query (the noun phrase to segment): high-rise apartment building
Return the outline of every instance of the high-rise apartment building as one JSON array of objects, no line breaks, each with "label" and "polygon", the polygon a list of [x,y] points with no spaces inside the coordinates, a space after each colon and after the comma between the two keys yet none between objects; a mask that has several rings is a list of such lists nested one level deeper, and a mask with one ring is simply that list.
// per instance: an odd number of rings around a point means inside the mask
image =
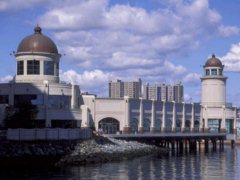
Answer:
[{"label": "high-rise apartment building", "polygon": [[182,102],[183,100],[183,93],[184,95],[183,85],[180,83],[172,85],[171,84],[167,85],[163,83],[164,84],[156,84],[153,86],[149,86],[149,84],[145,84],[143,88],[143,99],[148,99],[150,100],[155,99],[153,100],[167,101],[171,102],[174,101],[178,103]]},{"label": "high-rise apartment building", "polygon": [[127,96],[131,98],[137,98],[141,97],[141,88],[142,84],[141,79],[138,79],[138,81],[126,82],[124,82],[120,80],[114,81],[110,81],[109,84],[109,97],[112,98],[121,98],[125,96]]}]

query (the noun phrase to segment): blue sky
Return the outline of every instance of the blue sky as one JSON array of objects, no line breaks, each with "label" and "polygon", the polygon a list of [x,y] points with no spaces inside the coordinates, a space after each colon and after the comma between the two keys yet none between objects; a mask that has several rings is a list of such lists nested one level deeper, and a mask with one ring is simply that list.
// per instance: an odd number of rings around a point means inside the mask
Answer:
[{"label": "blue sky", "polygon": [[240,0],[223,1],[215,0],[54,0],[50,1],[46,0],[0,0],[0,64],[1,68],[0,75],[0,82],[7,82],[15,73],[15,58],[9,54],[16,50],[19,43],[24,37],[33,33],[33,28],[38,24],[42,27],[43,33],[53,39],[58,46],[59,52],[63,55],[61,59],[61,80],[69,82],[73,82],[80,85],[82,91],[88,91],[102,96],[107,95],[107,85],[109,80],[121,79],[127,81],[135,80],[140,77],[143,81],[151,84],[164,82],[169,83],[183,82],[185,89],[185,100],[187,101],[191,98],[196,102],[200,101],[201,93],[200,78],[203,73],[203,65],[213,52],[222,60],[225,66],[225,74],[228,78],[227,85],[227,101],[239,106],[240,102],[239,74],[240,70],[240,16],[239,12],[240,6]]}]

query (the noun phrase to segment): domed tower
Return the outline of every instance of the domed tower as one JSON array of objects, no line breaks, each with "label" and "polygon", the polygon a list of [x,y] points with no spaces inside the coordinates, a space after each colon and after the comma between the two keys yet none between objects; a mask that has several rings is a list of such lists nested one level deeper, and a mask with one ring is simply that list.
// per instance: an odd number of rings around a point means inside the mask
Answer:
[{"label": "domed tower", "polygon": [[207,61],[204,66],[204,74],[202,78],[201,77],[202,87],[202,101],[201,99],[202,110],[201,115],[202,113],[202,121],[203,127],[206,132],[210,131],[213,132],[225,132],[226,112],[225,114],[226,108],[225,110],[226,98],[226,83],[227,77],[223,76],[223,71],[224,67],[219,59],[215,57],[214,53],[211,58],[207,60]]},{"label": "domed tower", "polygon": [[227,77],[224,77],[223,72],[224,67],[219,59],[215,57],[214,53],[211,58],[207,60],[207,61],[204,66],[204,75],[201,79],[202,85],[202,105],[206,105],[209,107],[220,107],[225,106],[226,102],[226,83]]},{"label": "domed tower", "polygon": [[46,81],[50,83],[59,83],[59,61],[61,56],[58,52],[57,46],[55,44],[51,39],[46,36],[42,34],[42,30],[38,25],[34,30],[34,34],[26,37],[20,43],[15,54],[17,63],[16,64],[16,73],[15,82],[19,82],[36,83]]}]

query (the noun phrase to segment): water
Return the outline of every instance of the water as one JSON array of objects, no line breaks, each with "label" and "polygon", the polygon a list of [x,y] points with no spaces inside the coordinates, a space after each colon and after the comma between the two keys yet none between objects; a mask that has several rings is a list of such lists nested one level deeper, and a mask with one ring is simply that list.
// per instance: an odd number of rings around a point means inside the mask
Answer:
[{"label": "water", "polygon": [[173,179],[186,180],[190,179],[213,180],[215,179],[220,180],[224,179],[235,180],[240,179],[240,147],[232,149],[226,145],[223,153],[219,151],[215,152],[210,151],[206,154],[203,149],[195,154],[172,155],[166,156],[148,156],[126,161],[92,165],[60,168],[55,168],[51,166],[27,167],[14,167],[12,170],[0,169],[0,180],[11,179],[31,179],[36,180],[40,179],[49,180],[70,180],[81,179],[90,180],[94,179],[105,180],[105,179],[110,180],[112,179],[117,180],[128,180],[163,179],[169,180]]}]

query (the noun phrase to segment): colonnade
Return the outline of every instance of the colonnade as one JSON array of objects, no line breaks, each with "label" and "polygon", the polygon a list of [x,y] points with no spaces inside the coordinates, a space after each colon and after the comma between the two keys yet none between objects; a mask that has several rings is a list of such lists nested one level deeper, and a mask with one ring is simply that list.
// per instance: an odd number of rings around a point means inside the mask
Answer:
[{"label": "colonnade", "polygon": [[[149,119],[150,119],[150,132],[156,132],[156,125],[157,111],[159,115],[159,110],[161,113],[160,112],[161,119],[161,126],[159,127],[161,132],[176,132],[177,127],[176,116],[177,118],[176,103],[174,102],[167,102],[163,101],[162,104],[162,108],[157,110],[156,106],[156,102],[155,100],[151,100],[151,115]],[[140,98],[139,107],[138,130],[139,134],[144,132],[144,121],[145,117],[144,116],[145,112],[144,105],[144,100]],[[129,98],[125,98],[126,103],[125,104],[126,115],[125,118],[125,125],[122,131],[126,133],[130,132],[131,127],[130,126],[131,115],[130,102]],[[185,103],[182,103],[182,109],[181,114],[182,114],[180,130],[181,132],[185,132],[186,130],[186,122],[185,124],[186,118],[186,110]],[[171,121],[171,125],[170,129],[166,127],[167,121],[167,103],[172,103],[172,113],[171,111],[172,116]],[[191,114],[190,125],[189,129],[192,133],[194,130],[194,124],[195,118],[194,120],[195,114],[194,109],[194,105],[192,102],[191,107]],[[203,129],[202,128],[203,123],[199,122],[199,126],[200,125],[199,129]]]}]

